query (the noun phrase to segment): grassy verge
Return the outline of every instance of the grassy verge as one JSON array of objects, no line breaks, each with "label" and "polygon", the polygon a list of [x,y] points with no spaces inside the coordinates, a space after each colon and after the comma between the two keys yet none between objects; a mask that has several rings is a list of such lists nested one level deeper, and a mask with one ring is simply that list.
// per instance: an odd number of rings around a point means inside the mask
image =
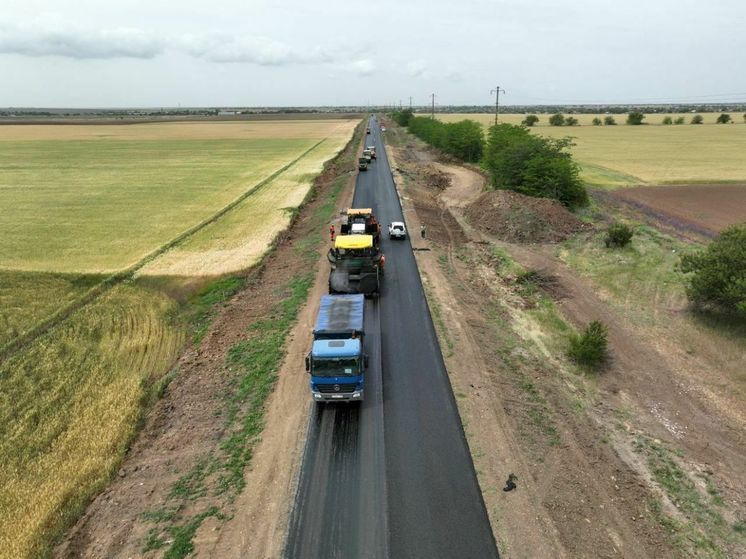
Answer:
[{"label": "grassy verge", "polygon": [[743,546],[746,542],[746,535],[739,527],[739,522],[726,522],[723,497],[708,472],[701,472],[695,477],[687,473],[687,469],[682,465],[683,453],[658,440],[638,434],[633,443],[633,450],[643,457],[655,482],[662,490],[663,498],[669,506],[664,506],[663,501],[659,499],[651,503],[651,508],[658,522],[663,525],[677,547],[686,555],[719,559],[728,557],[727,546]]}]

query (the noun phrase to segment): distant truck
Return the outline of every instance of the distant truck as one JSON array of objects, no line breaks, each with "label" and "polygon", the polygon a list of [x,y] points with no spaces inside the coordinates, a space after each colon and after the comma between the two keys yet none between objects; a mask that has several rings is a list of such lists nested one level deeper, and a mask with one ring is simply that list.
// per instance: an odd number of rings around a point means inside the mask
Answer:
[{"label": "distant truck", "polygon": [[366,129],[366,134],[370,134],[370,129],[368,126]]},{"label": "distant truck", "polygon": [[377,296],[380,292],[380,283],[383,275],[385,259],[378,246],[374,244],[373,235],[363,234],[351,234],[336,236],[334,247],[330,249],[327,256],[331,266],[329,278],[329,294],[346,293],[355,293],[367,296]]},{"label": "distant truck", "polygon": [[358,169],[361,171],[367,171],[368,167],[368,158],[364,157],[360,157],[358,163]]},{"label": "distant truck", "polygon": [[329,402],[345,402],[362,401],[364,397],[364,376],[369,362],[364,349],[364,296],[360,294],[355,295],[328,295],[322,296],[314,330],[312,347],[305,360],[306,371],[310,374],[310,386],[313,399],[318,403]]},{"label": "distant truck", "polygon": [[373,160],[373,156],[370,150],[366,148],[362,153],[363,157],[367,159],[366,160],[370,165],[372,158]]},{"label": "distant truck", "polygon": [[366,148],[370,153],[370,155],[373,160],[377,159],[375,146],[367,146],[367,148]]}]

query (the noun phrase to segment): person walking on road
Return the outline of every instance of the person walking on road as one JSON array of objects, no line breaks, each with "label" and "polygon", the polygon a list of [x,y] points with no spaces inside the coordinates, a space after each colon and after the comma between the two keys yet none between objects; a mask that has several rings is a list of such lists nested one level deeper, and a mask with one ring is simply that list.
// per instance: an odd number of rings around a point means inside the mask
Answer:
[{"label": "person walking on road", "polygon": [[420,230],[422,239],[425,239],[426,235],[426,227],[423,223]]},{"label": "person walking on road", "polygon": [[329,232],[330,230],[330,238],[331,242],[334,242],[335,240],[336,235],[335,228],[334,224],[331,224],[330,227]]}]

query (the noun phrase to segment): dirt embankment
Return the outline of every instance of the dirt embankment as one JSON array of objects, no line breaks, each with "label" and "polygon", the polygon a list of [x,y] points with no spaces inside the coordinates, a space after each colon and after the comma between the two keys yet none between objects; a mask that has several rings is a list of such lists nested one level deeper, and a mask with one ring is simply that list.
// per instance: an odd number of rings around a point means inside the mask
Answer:
[{"label": "dirt embankment", "polygon": [[564,240],[575,233],[589,227],[579,220],[558,201],[544,198],[535,198],[505,190],[483,192],[478,198],[466,207],[464,213],[473,225],[482,231],[502,240],[515,243],[552,243]]},{"label": "dirt embankment", "polygon": [[[646,330],[631,324],[590,285],[554,256],[554,247],[542,243],[558,240],[584,227],[574,217],[546,200],[527,201],[542,224],[560,229],[562,235],[532,236],[537,227],[518,222],[519,233],[506,223],[527,202],[509,193],[483,193],[481,176],[466,169],[430,162],[442,171],[451,170],[452,186],[443,190],[432,188],[409,164],[433,158],[430,149],[418,156],[418,142],[409,137],[393,154],[403,169],[398,181],[410,230],[418,230],[420,221],[437,232],[425,243],[430,250],[416,253],[490,517],[501,553],[507,557],[678,557],[709,543],[683,525],[711,517],[722,523],[726,556],[740,557],[738,544],[727,535],[744,506],[743,428],[734,414],[724,414],[700,395],[702,391],[684,352],[670,352]],[[553,331],[563,319],[578,328],[598,318],[608,325],[612,364],[601,377],[584,376],[570,368]],[[539,271],[549,284],[526,287],[499,254],[504,250],[525,269]],[[553,300],[560,314],[553,315],[537,301],[535,288]],[[509,473],[518,475],[518,488],[510,493],[501,490]],[[676,499],[661,483],[678,484]],[[699,497],[688,490],[696,486]]]},{"label": "dirt embankment", "polygon": [[[326,231],[328,223],[318,223],[335,184],[347,181],[338,199],[330,201],[341,208],[350,198],[355,175],[350,170],[358,144],[347,147],[338,161],[349,160],[342,167],[331,163],[315,181],[316,196],[304,207],[293,225],[277,242],[276,248],[261,264],[248,272],[247,286],[221,308],[199,346],[186,350],[176,365],[177,374],[148,416],[121,468],[118,477],[94,499],[82,517],[55,551],[56,558],[123,558],[162,555],[162,549],[149,544],[149,531],[174,517],[187,517],[199,510],[204,498],[216,498],[212,488],[202,490],[207,474],[199,465],[205,456],[219,455],[226,431],[226,398],[237,381],[226,361],[230,350],[245,339],[250,326],[270,315],[289,295],[283,287],[289,279],[307,274],[309,261],[304,255],[316,247],[310,242],[321,230]],[[234,499],[227,493],[220,514],[208,515],[192,540],[198,555],[220,557],[279,557],[305,434],[309,403],[305,374],[298,368],[312,319],[313,306],[305,306],[289,336],[284,363],[278,373],[277,383],[265,406],[265,431],[254,449],[244,491]],[[317,261],[318,273],[309,295],[312,301],[324,285],[322,268]],[[179,500],[179,491],[189,491],[190,497]],[[224,524],[226,514],[232,520]]]}]

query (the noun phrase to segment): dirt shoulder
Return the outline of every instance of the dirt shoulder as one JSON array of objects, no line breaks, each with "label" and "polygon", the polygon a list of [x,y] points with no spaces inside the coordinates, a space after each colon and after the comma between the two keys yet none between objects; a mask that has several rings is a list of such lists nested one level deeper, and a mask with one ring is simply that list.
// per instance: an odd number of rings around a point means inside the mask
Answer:
[{"label": "dirt shoulder", "polygon": [[[433,188],[418,169],[432,160],[432,152],[411,138],[399,137],[392,152],[400,172],[397,178],[410,231],[418,231],[421,222],[427,225],[428,241],[418,243],[417,259],[439,333],[446,362],[499,548],[503,557],[674,557],[711,546],[687,526],[690,521],[729,528],[743,510],[743,427],[737,414],[725,412],[700,395],[690,363],[625,320],[589,283],[555,257],[552,245],[521,245],[502,242],[474,228],[465,217],[465,208],[482,194],[483,177],[464,167],[432,163],[439,171],[451,174],[453,187]],[[572,329],[599,318],[608,325],[613,362],[601,377],[584,374],[565,359],[562,341]],[[738,556],[738,542],[723,536],[727,556]],[[503,485],[511,472],[518,477],[516,491],[503,492]],[[537,283],[525,284],[523,271],[539,271]],[[667,482],[687,487],[672,499]],[[727,501],[722,505],[707,502],[715,492]],[[716,550],[701,555],[718,556]]]},{"label": "dirt shoulder", "polygon": [[[156,557],[178,545],[182,557],[194,548],[200,555],[223,557],[276,557],[281,547],[305,433],[309,403],[304,372],[299,368],[314,305],[303,306],[304,294],[314,295],[323,284],[321,263],[329,220],[349,201],[354,183],[353,163],[361,134],[358,128],[354,142],[316,179],[313,198],[304,206],[291,228],[278,240],[271,254],[245,277],[246,286],[219,310],[200,344],[185,351],[174,368],[174,378],[147,417],[116,478],[92,502],[81,519],[54,552],[56,557]],[[272,337],[267,353],[285,356],[276,376],[257,384],[258,375],[269,374],[270,361],[256,368],[251,348],[267,341],[260,335],[266,330]],[[287,314],[294,303],[300,310],[297,323]],[[273,329],[279,322],[294,324],[287,331]],[[243,476],[243,465],[250,460],[250,470]],[[267,390],[272,392],[265,405],[262,397]],[[254,367],[241,377],[238,370]]]}]

